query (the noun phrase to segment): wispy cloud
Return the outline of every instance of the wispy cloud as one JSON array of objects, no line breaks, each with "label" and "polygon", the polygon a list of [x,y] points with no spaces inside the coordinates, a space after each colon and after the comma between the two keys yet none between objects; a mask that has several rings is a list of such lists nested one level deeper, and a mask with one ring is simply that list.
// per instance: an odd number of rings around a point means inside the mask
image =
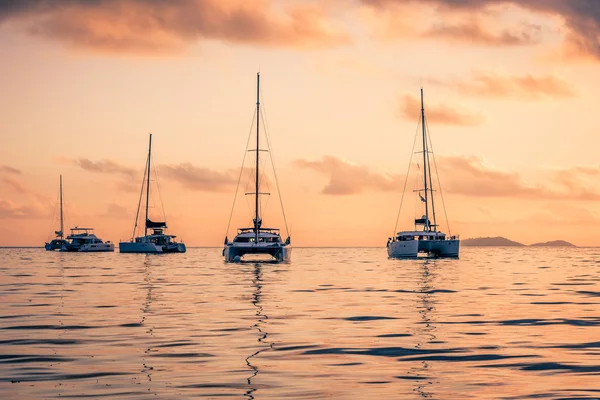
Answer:
[{"label": "wispy cloud", "polygon": [[25,205],[21,203],[18,204],[10,200],[4,199],[0,199],[0,219],[27,219],[43,217],[47,215],[44,209],[38,205],[29,204]]},{"label": "wispy cloud", "polygon": [[469,79],[448,79],[442,80],[434,79],[430,80],[430,83],[448,87],[463,94],[484,97],[497,97],[527,99],[562,98],[572,97],[576,95],[576,90],[569,83],[562,79],[553,75],[537,76],[529,74],[515,76],[490,72],[478,71],[480,72],[473,72]]},{"label": "wispy cloud", "polygon": [[[596,187],[596,183],[600,176],[600,166],[575,167],[542,172],[544,179],[540,182],[529,182],[518,173],[495,168],[487,164],[482,158],[475,156],[437,156],[437,165],[441,177],[443,190],[448,193],[478,198],[505,198],[525,200],[557,200],[596,201],[600,200],[600,191]],[[379,191],[384,192],[401,191],[405,183],[405,176],[375,171],[364,165],[355,164],[337,157],[329,155],[315,161],[300,159],[293,161],[293,165],[305,169],[313,170],[326,177],[328,181],[321,193],[329,195],[352,195],[367,192]],[[411,168],[411,176],[416,171]]]},{"label": "wispy cloud", "polygon": [[443,23],[435,24],[421,34],[422,37],[457,41],[462,42],[467,42],[471,44],[479,44],[491,46],[518,46],[534,44],[540,42],[540,27],[536,25],[526,25],[520,26],[511,30],[502,30],[495,32],[485,27],[483,23],[477,18],[469,18],[468,20],[453,24]]},{"label": "wispy cloud", "polygon": [[132,178],[136,177],[139,173],[134,169],[123,165],[111,160],[92,161],[88,159],[84,158],[80,158],[75,160],[70,160],[73,164],[87,171],[97,173],[123,175]]},{"label": "wispy cloud", "polygon": [[0,173],[15,174],[20,175],[22,172],[19,170],[15,168],[8,166],[4,165],[0,165]]},{"label": "wispy cloud", "polygon": [[293,164],[301,168],[313,170],[328,177],[329,181],[322,191],[323,194],[332,195],[349,195],[361,193],[367,191],[396,191],[401,190],[404,181],[397,175],[392,175],[371,170],[368,166],[354,164],[333,156],[325,156],[320,160],[312,161],[300,159],[293,161]]},{"label": "wispy cloud", "polygon": [[[426,117],[429,122],[448,125],[472,126],[481,125],[484,121],[484,117],[480,114],[464,110],[459,110],[458,108],[442,104],[432,104],[428,102],[426,106]],[[421,114],[421,104],[418,98],[409,95],[405,95],[400,98],[399,108],[401,115],[410,120],[415,120]]]},{"label": "wispy cloud", "polygon": [[[569,57],[578,56],[600,60],[600,2],[593,0],[417,0],[361,0],[362,3],[379,10],[388,10],[401,5],[427,5],[437,8],[442,14],[457,13],[463,15],[463,23],[468,27],[469,21],[474,15],[481,16],[491,9],[511,5],[542,14],[559,16],[563,21],[566,29],[565,44],[565,55]],[[438,35],[447,34],[449,38],[468,37],[466,33],[470,30],[474,35],[475,39],[482,37],[477,28],[466,29],[458,27],[447,29],[437,29]],[[511,43],[527,42],[530,37],[536,38],[530,34],[521,32],[517,34],[499,35],[500,42]]]},{"label": "wispy cloud", "polygon": [[600,191],[595,188],[594,181],[590,176],[595,178],[600,177],[600,168],[590,167],[577,167],[553,171],[543,183],[535,183],[526,181],[519,173],[504,171],[490,167],[481,158],[473,156],[454,156],[452,157],[438,157],[438,164],[444,181],[443,186],[444,190],[452,193],[475,197],[487,197],[542,200],[569,200],[592,201],[600,200]]},{"label": "wispy cloud", "polygon": [[164,165],[159,168],[163,175],[182,184],[185,188],[193,190],[220,192],[230,190],[235,187],[237,180],[234,171],[219,172],[206,168],[194,166],[190,163],[183,163],[176,165]]},{"label": "wispy cloud", "polygon": [[173,1],[151,0],[65,0],[61,1],[27,0],[25,1],[0,1],[0,22],[16,21],[24,25],[29,33],[41,37],[54,39],[80,47],[107,51],[151,53],[180,51],[189,43],[206,40],[217,40],[233,43],[269,46],[310,48],[335,46],[350,41],[349,36],[334,26],[324,7],[320,7],[318,2],[276,5],[270,0],[183,0]]},{"label": "wispy cloud", "polygon": [[106,204],[106,210],[99,215],[104,218],[121,219],[125,219],[129,218],[132,214],[127,208],[118,204],[113,202]]}]

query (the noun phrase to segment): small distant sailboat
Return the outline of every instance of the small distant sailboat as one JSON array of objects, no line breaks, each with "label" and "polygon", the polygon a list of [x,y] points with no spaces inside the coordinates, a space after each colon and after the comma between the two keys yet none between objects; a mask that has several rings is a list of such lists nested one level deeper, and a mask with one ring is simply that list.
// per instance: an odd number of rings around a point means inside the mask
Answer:
[{"label": "small distant sailboat", "polygon": [[60,250],[63,246],[67,244],[67,242],[64,237],[64,227],[63,204],[63,196],[62,179],[62,175],[60,175],[59,195],[60,201],[60,230],[54,232],[56,237],[49,242],[50,243],[45,243],[45,250],[50,251]]},{"label": "small distant sailboat", "polygon": [[70,229],[72,233],[65,239],[69,242],[62,246],[61,251],[66,252],[114,252],[114,244],[109,241],[105,242],[93,233],[93,228],[80,228],[76,226],[76,227]]},{"label": "small distant sailboat", "polygon": [[289,235],[285,241],[282,241],[280,234],[280,229],[274,228],[266,228],[262,226],[262,220],[260,216],[259,202],[260,196],[270,194],[260,192],[260,152],[268,150],[260,149],[260,74],[257,74],[256,125],[256,148],[247,151],[252,151],[256,153],[254,192],[246,193],[246,195],[255,195],[253,226],[239,229],[237,234],[231,242],[226,236],[223,252],[223,256],[227,262],[240,262],[245,255],[265,255],[270,256],[275,262],[289,261],[291,257],[291,241]]},{"label": "small distant sailboat", "polygon": [[[150,220],[148,214],[150,190],[151,161],[152,141],[152,134],[150,134],[149,143],[149,147],[145,175],[146,180],[145,223],[144,236],[134,238],[138,225],[138,221],[141,202],[141,197],[143,194],[144,184],[142,184],[142,192],[140,195],[132,237],[131,241],[119,243],[119,251],[122,253],[186,253],[186,247],[184,243],[175,241],[176,236],[165,234],[167,227],[166,222],[158,222]],[[148,234],[149,229],[153,232]]]},{"label": "small distant sailboat", "polygon": [[[423,169],[423,188],[416,191],[421,201],[424,205],[425,213],[422,217],[414,220],[414,230],[398,232],[395,237],[388,239],[387,248],[388,256],[395,258],[408,258],[417,257],[419,253],[427,253],[428,255],[440,257],[458,257],[459,253],[460,239],[456,236],[447,237],[446,234],[438,230],[438,225],[436,219],[434,196],[434,191],[432,187],[431,167],[429,156],[430,152],[426,126],[423,95],[423,89],[421,89],[421,111],[422,139]],[[433,220],[433,224],[430,218],[430,209]],[[420,230],[416,227],[422,227]]]}]

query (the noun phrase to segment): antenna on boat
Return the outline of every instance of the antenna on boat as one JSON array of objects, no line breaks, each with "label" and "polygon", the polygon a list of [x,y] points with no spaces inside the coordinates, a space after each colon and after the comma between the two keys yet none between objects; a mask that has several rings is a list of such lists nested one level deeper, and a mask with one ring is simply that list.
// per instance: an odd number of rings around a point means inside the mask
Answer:
[{"label": "antenna on boat", "polygon": [[429,221],[428,193],[427,171],[428,163],[427,164],[428,159],[426,139],[425,119],[424,106],[424,98],[423,89],[421,86],[421,108],[422,130],[423,153],[424,185],[424,192],[425,212],[425,219],[424,224],[426,232],[430,230]]},{"label": "antenna on boat", "polygon": [[257,121],[256,130],[256,157],[255,196],[255,218],[254,222],[255,238],[255,243],[258,243],[259,231],[259,168],[259,143],[260,111],[260,71],[257,74],[257,89],[256,112],[256,123]]},{"label": "antenna on boat", "polygon": [[62,178],[62,173],[60,176],[60,239],[64,241],[64,232],[63,213],[63,197]]},{"label": "antenna on boat", "polygon": [[152,136],[152,133],[150,133],[149,138],[149,144],[148,159],[147,166],[146,199],[145,221],[144,226],[145,228],[144,235],[147,236],[148,226],[148,214],[149,192],[150,188],[151,160]]}]

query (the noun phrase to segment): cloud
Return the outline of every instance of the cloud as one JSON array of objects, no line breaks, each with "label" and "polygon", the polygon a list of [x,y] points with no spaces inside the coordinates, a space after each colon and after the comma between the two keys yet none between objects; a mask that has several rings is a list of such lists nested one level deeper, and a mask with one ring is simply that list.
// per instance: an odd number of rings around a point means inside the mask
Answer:
[{"label": "cloud", "polygon": [[[575,56],[592,58],[600,61],[600,2],[596,0],[421,0],[417,1],[413,0],[360,0],[365,4],[376,9],[385,10],[402,5],[428,4],[446,14],[451,13],[462,13],[467,20],[477,13],[481,15],[493,8],[504,7],[508,4],[542,14],[561,17],[566,30],[565,43],[565,56]],[[456,36],[460,30],[447,32]]]},{"label": "cloud", "polygon": [[512,76],[489,72],[474,72],[469,80],[431,80],[431,83],[449,87],[463,94],[484,97],[499,97],[527,99],[556,98],[566,98],[575,96],[577,91],[568,83],[562,79],[551,75],[541,76],[536,77],[530,74],[518,76]]},{"label": "cloud", "polygon": [[19,174],[19,176],[22,172],[19,170],[15,168],[8,166],[4,165],[0,165],[0,173],[17,174]]},{"label": "cloud", "polygon": [[24,205],[21,203],[17,204],[9,200],[4,199],[0,199],[0,219],[26,219],[43,217],[47,216],[43,209],[39,206],[35,205]]},{"label": "cloud", "polygon": [[590,167],[580,167],[551,171],[543,183],[531,183],[522,178],[518,173],[499,170],[488,166],[481,158],[474,156],[454,156],[450,157],[438,157],[438,165],[442,178],[442,188],[448,192],[473,197],[487,197],[544,200],[567,200],[596,201],[600,200],[600,191],[595,189],[594,182],[600,175],[600,168]]},{"label": "cloud", "polygon": [[233,171],[221,172],[214,171],[207,168],[197,167],[189,163],[182,163],[177,165],[164,165],[160,167],[160,172],[167,177],[180,183],[186,188],[193,190],[203,191],[224,192],[236,187],[237,177]]},{"label": "cloud", "polygon": [[329,181],[322,191],[323,194],[332,195],[349,195],[361,193],[367,191],[398,191],[402,189],[404,181],[400,176],[377,172],[371,170],[366,166],[351,163],[342,159],[332,156],[324,156],[321,160],[315,161],[311,161],[300,159],[293,161],[293,164],[301,168],[313,170],[321,174],[328,176]]},{"label": "cloud", "polygon": [[[478,156],[438,156],[437,161],[443,190],[448,193],[477,198],[506,198],[528,200],[559,200],[596,201],[600,200],[600,190],[596,189],[596,183],[600,177],[600,166],[575,167],[545,171],[543,183],[528,182],[519,173],[499,170],[488,165]],[[352,163],[334,156],[328,155],[317,161],[311,161],[300,159],[293,161],[294,165],[300,168],[313,170],[327,177],[329,181],[320,193],[329,195],[352,195],[372,191],[392,192],[402,190],[405,183],[404,176],[369,170],[367,166]],[[414,175],[415,169],[411,168],[410,175]]]},{"label": "cloud", "polygon": [[427,38],[440,38],[450,40],[493,46],[513,46],[535,44],[540,41],[540,35],[541,27],[534,25],[527,25],[514,30],[503,30],[499,32],[493,32],[484,26],[480,19],[472,18],[471,19],[454,24],[441,23],[435,24],[422,33],[421,36]]},{"label": "cloud", "polygon": [[129,212],[127,208],[113,202],[106,205],[106,210],[100,216],[105,218],[122,219],[126,219],[130,217],[132,213]]},{"label": "cloud", "polygon": [[80,158],[76,160],[70,160],[73,164],[87,171],[91,172],[108,174],[112,174],[123,175],[130,178],[134,178],[138,176],[139,172],[132,168],[124,166],[116,162],[109,160],[103,160],[95,162],[85,158]]},{"label": "cloud", "polygon": [[[425,108],[427,122],[450,125],[469,126],[475,126],[484,123],[484,118],[482,115],[467,111],[462,111],[450,106],[443,104],[432,105],[428,104]],[[421,104],[418,98],[409,95],[405,95],[400,98],[400,112],[406,119],[415,120],[421,113]]]},{"label": "cloud", "polygon": [[40,194],[36,191],[30,188],[19,180],[14,178],[7,176],[0,178],[0,183],[9,188],[13,192],[19,195],[29,196],[34,199],[37,203],[42,204],[48,204],[48,199],[44,196]]},{"label": "cloud", "polygon": [[216,40],[233,43],[267,46],[309,48],[329,47],[346,43],[350,40],[348,35],[335,28],[325,13],[325,9],[316,2],[309,4],[295,4],[275,7],[270,0],[180,0],[174,1],[152,0],[63,0],[59,1],[35,0],[0,2],[0,22],[15,22],[33,35],[57,40],[79,47],[108,51],[120,51],[150,53],[180,51],[189,43],[204,40]]}]

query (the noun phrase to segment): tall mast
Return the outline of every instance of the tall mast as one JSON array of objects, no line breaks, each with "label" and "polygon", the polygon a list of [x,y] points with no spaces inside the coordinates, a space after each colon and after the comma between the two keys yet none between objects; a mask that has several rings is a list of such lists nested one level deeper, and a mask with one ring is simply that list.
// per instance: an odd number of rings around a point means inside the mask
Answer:
[{"label": "tall mast", "polygon": [[260,73],[257,73],[257,90],[256,109],[257,115],[256,138],[256,161],[255,194],[255,218],[254,222],[255,236],[255,244],[258,244],[259,230],[259,137],[260,115]]},{"label": "tall mast", "polygon": [[62,175],[60,175],[60,239],[62,240],[64,239],[64,235],[63,212],[63,199],[62,180]]},{"label": "tall mast", "polygon": [[146,218],[145,223],[145,236],[147,236],[148,212],[150,184],[150,180],[151,160],[151,155],[152,139],[152,135],[150,132],[149,139],[149,148],[147,166],[147,173],[146,194],[146,210],[145,214]]},{"label": "tall mast", "polygon": [[428,194],[427,169],[428,165],[427,164],[428,156],[427,152],[426,137],[425,118],[424,109],[423,88],[421,88],[421,105],[422,131],[423,153],[424,179],[424,189],[425,211],[425,230],[428,231],[430,230],[429,223]]}]

